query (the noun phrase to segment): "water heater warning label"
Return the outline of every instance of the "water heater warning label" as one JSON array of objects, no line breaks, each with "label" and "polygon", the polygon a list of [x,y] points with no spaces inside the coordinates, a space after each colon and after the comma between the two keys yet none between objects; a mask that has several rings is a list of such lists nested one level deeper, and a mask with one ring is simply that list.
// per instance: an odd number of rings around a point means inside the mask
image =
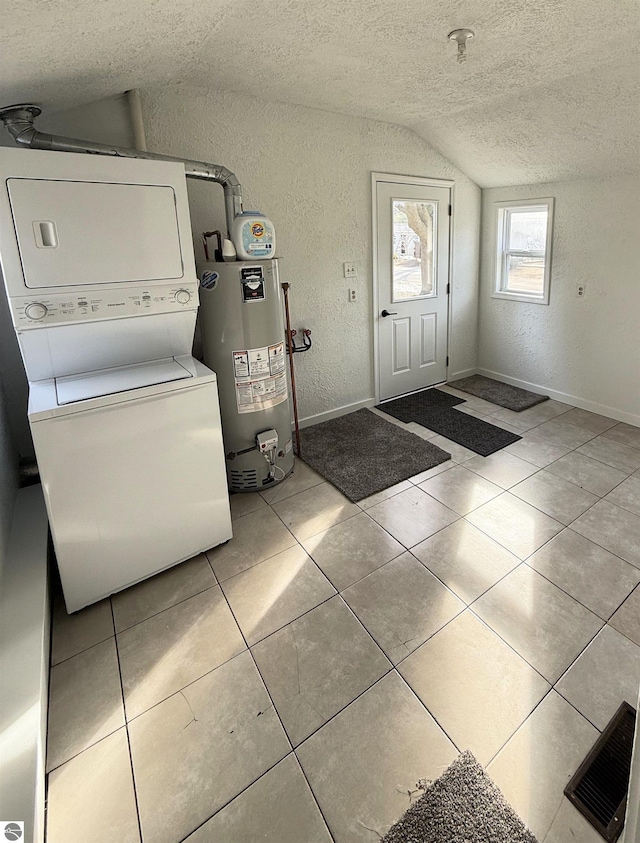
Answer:
[{"label": "water heater warning label", "polygon": [[269,375],[269,359],[268,348],[264,348],[260,349],[256,349],[248,350],[249,366],[249,373],[252,378],[257,378]]},{"label": "water heater warning label", "polygon": [[249,374],[248,351],[237,351],[233,352],[234,372],[236,381],[241,378],[248,378]]},{"label": "water heater warning label", "polygon": [[283,372],[285,368],[284,353],[284,343],[280,343],[269,347],[269,366],[270,374],[273,375]]},{"label": "water heater warning label", "polygon": [[238,413],[257,412],[277,405],[288,399],[288,388],[285,369],[284,345],[282,342],[267,347],[233,351],[233,361]]}]

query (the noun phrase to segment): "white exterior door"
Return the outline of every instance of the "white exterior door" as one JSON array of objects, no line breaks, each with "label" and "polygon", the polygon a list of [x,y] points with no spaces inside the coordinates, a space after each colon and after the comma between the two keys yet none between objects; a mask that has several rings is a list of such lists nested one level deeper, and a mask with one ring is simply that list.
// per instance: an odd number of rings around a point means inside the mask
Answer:
[{"label": "white exterior door", "polygon": [[375,242],[375,257],[377,288],[377,307],[375,317],[377,339],[378,399],[383,400],[446,381],[451,189],[448,183],[438,186],[423,180],[374,174]]}]

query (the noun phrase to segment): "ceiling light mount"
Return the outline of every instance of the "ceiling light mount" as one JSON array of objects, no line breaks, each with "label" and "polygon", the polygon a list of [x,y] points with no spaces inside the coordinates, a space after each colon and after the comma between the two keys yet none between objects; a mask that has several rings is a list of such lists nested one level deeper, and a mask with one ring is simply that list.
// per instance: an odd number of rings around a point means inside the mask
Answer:
[{"label": "ceiling light mount", "polygon": [[468,41],[473,38],[475,34],[473,30],[466,28],[460,28],[449,33],[448,40],[457,42],[458,47],[457,56],[457,60],[459,64],[465,63],[467,58],[466,51],[466,46]]}]

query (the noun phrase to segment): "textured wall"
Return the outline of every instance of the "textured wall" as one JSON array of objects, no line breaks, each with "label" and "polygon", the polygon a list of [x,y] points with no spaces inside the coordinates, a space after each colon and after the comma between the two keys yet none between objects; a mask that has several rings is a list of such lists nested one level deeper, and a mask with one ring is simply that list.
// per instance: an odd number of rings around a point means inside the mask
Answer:
[{"label": "textured wall", "polygon": [[[142,89],[141,94],[149,150],[221,163],[235,172],[244,188],[244,208],[262,210],[275,224],[282,263],[282,279],[292,283],[292,326],[312,328],[314,345],[312,352],[296,357],[301,418],[319,414],[373,397],[371,170],[455,180],[451,366],[454,373],[476,365],[477,277],[480,192],[476,185],[410,130],[384,123],[189,86]],[[189,181],[189,189],[197,258],[201,258],[200,231],[224,226],[223,193],[218,187]],[[342,262],[357,260],[361,273],[355,285],[342,278]],[[357,286],[358,302],[347,303],[347,287]]]},{"label": "textured wall", "polygon": [[[640,179],[621,178],[602,180],[586,180],[483,191],[479,367],[577,398],[574,402],[598,413],[615,412],[640,425],[640,273],[640,238],[637,233],[640,216]],[[550,305],[546,306],[491,298],[494,277],[495,201],[555,196],[555,212]],[[577,283],[586,283],[586,298],[577,298]]]}]

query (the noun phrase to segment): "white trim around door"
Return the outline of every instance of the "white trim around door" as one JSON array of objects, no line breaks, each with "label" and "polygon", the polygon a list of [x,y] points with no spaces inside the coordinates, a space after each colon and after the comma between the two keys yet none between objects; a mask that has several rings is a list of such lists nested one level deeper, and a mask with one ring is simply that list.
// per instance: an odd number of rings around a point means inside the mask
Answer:
[{"label": "white trim around door", "polygon": [[454,182],[450,180],[408,176],[377,172],[372,172],[371,177],[372,205],[372,228],[373,304],[372,321],[374,344],[374,379],[376,403],[381,400],[381,376],[379,327],[380,323],[380,298],[382,278],[379,263],[379,250],[380,224],[378,206],[378,185],[397,185],[400,191],[403,186],[409,189],[414,188],[433,188],[437,191],[448,191],[449,214],[448,219],[448,254],[446,276],[446,287],[450,292],[446,298],[446,348],[444,352],[446,356],[445,377],[438,381],[446,380],[449,370],[449,355],[451,328],[452,274],[454,193]]}]

